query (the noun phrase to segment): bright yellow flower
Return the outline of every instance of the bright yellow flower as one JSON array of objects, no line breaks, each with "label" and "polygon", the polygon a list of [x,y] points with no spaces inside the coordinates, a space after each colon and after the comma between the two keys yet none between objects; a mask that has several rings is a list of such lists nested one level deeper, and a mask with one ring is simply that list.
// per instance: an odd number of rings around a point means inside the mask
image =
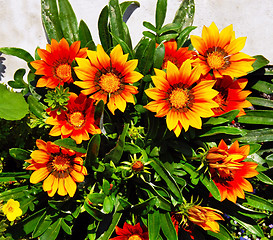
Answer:
[{"label": "bright yellow flower", "polygon": [[84,182],[84,175],[87,175],[87,171],[83,164],[83,160],[81,157],[86,155],[66,148],[60,147],[55,144],[51,142],[45,142],[41,139],[36,140],[36,144],[39,149],[34,151],[30,155],[32,159],[26,161],[32,164],[27,167],[27,170],[35,170],[32,174],[30,178],[30,182],[34,184],[44,180],[43,185],[44,191],[47,191],[50,197],[54,196],[56,192],[60,195],[64,197],[68,193],[70,197],[73,197],[76,191],[77,186],[75,182]]},{"label": "bright yellow flower", "polygon": [[20,208],[20,204],[19,202],[12,199],[9,199],[7,203],[4,206],[3,204],[3,209],[2,209],[4,213],[7,217],[9,221],[14,221],[16,218],[17,217],[22,215],[22,210]]},{"label": "bright yellow flower", "polygon": [[134,96],[133,95],[138,93],[137,87],[132,85],[134,83],[140,80],[144,76],[138,72],[134,71],[138,64],[138,60],[133,60],[127,61],[128,54],[124,55],[121,46],[117,45],[111,52],[109,57],[105,52],[101,45],[97,45],[97,51],[86,50],[89,59],[75,58],[79,66],[74,68],[78,78],[83,80],[74,82],[77,86],[86,89],[81,92],[86,95],[91,95],[90,97],[98,101],[103,100],[105,104],[108,102],[107,106],[113,115],[116,109],[118,109],[123,112],[125,111],[127,101],[128,102],[135,104]]},{"label": "bright yellow flower", "polygon": [[191,42],[194,47],[199,53],[198,58],[195,62],[196,66],[199,64],[202,70],[202,74],[205,75],[211,70],[216,78],[220,78],[224,75],[228,75],[232,77],[232,78],[236,77],[237,78],[245,75],[253,69],[252,65],[255,61],[255,59],[244,53],[240,52],[243,48],[245,44],[246,37],[240,37],[235,40],[235,34],[233,30],[233,26],[231,25],[223,29],[220,33],[217,27],[214,22],[208,27],[204,26],[202,33],[202,38],[198,36],[191,36]]},{"label": "bright yellow flower", "polygon": [[210,117],[214,115],[212,108],[218,107],[218,104],[212,99],[219,93],[212,88],[215,82],[214,80],[199,81],[200,77],[200,71],[198,67],[193,68],[192,70],[190,61],[186,60],[179,69],[171,62],[168,62],[166,71],[155,69],[156,76],[151,76],[155,87],[145,90],[146,95],[154,100],[148,103],[145,107],[149,110],[156,113],[156,117],[166,117],[167,126],[170,131],[174,131],[174,132],[178,138],[183,127],[186,132],[190,126],[199,129],[201,129],[202,124],[201,117]]}]

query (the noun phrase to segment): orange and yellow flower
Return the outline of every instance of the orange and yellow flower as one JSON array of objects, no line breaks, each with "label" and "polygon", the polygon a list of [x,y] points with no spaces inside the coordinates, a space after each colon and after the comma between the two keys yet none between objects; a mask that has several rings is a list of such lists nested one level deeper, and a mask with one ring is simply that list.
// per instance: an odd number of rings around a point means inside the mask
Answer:
[{"label": "orange and yellow flower", "polygon": [[259,173],[255,170],[258,164],[253,162],[246,162],[242,161],[249,155],[250,145],[245,145],[239,148],[239,144],[237,140],[228,148],[227,144],[222,139],[217,147],[214,147],[209,150],[206,158],[208,162],[211,175],[212,179],[216,185],[219,190],[221,197],[221,201],[227,199],[235,203],[236,203],[237,197],[245,199],[244,191],[253,192],[253,188],[250,182],[244,178],[251,178],[259,174]]},{"label": "orange and yellow flower", "polygon": [[117,226],[115,228],[116,234],[119,236],[109,239],[112,240],[147,240],[149,239],[148,232],[147,230],[142,228],[140,225],[140,223],[138,223],[135,225],[134,226],[129,224],[125,222],[122,229]]},{"label": "orange and yellow flower", "polygon": [[204,26],[202,32],[202,38],[198,36],[191,36],[191,42],[194,47],[198,52],[198,57],[195,61],[195,64],[199,64],[202,70],[202,74],[205,75],[212,70],[213,74],[216,78],[220,78],[224,75],[228,75],[232,77],[232,78],[236,77],[237,78],[245,75],[253,69],[252,65],[256,59],[244,53],[240,52],[243,48],[245,44],[246,37],[240,37],[235,40],[235,34],[233,30],[233,26],[231,25],[223,29],[220,33],[217,27],[214,22],[208,27]]},{"label": "orange and yellow flower", "polygon": [[73,151],[73,150],[61,147],[49,141],[47,142],[39,139],[36,140],[36,144],[39,149],[32,152],[31,155],[31,159],[26,161],[31,164],[25,169],[30,170],[34,170],[30,178],[30,182],[34,184],[44,180],[43,185],[43,190],[47,192],[50,197],[54,196],[56,192],[60,195],[64,197],[68,193],[70,197],[74,196],[77,187],[76,182],[84,182],[84,175],[87,175],[87,171],[83,164],[83,160],[82,158],[85,154]]},{"label": "orange and yellow flower", "polygon": [[135,104],[134,95],[138,93],[137,87],[132,85],[134,83],[140,80],[144,76],[138,72],[134,71],[138,64],[138,60],[133,60],[127,61],[128,54],[124,55],[121,46],[117,45],[111,52],[109,57],[105,52],[101,45],[97,45],[97,51],[86,50],[89,59],[75,58],[79,66],[74,68],[77,75],[82,81],[76,81],[73,83],[84,89],[82,93],[89,96],[97,101],[102,100],[106,103],[110,111],[114,114],[115,110],[118,109],[123,112],[125,111],[127,101],[128,102]]},{"label": "orange and yellow flower", "polygon": [[49,135],[53,136],[57,136],[61,135],[62,138],[66,138],[70,137],[75,140],[78,145],[84,140],[90,140],[89,134],[100,134],[101,132],[100,128],[97,125],[99,124],[94,118],[95,107],[93,99],[87,98],[83,93],[78,96],[74,93],[70,93],[69,100],[67,106],[67,111],[62,111],[60,115],[56,114],[55,111],[51,112],[49,108],[47,111],[51,116],[47,118],[46,123],[54,126],[50,131]]},{"label": "orange and yellow flower", "polygon": [[[215,209],[208,207],[203,207],[198,205],[192,204],[187,204],[186,208],[185,208],[181,211],[171,213],[171,218],[177,233],[178,233],[179,227],[181,225],[182,229],[189,233],[192,239],[194,239],[193,235],[194,229],[194,224],[199,226],[203,228],[205,230],[209,230],[215,232],[219,232],[219,226],[218,222],[215,221],[220,220],[224,220],[222,216],[221,217],[222,212],[216,209]],[[182,206],[182,208],[184,207],[186,206]]]},{"label": "orange and yellow flower", "polygon": [[37,49],[37,52],[41,59],[42,60],[36,60],[30,63],[36,70],[35,74],[43,76],[37,81],[37,87],[43,87],[54,88],[65,83],[71,83],[73,82],[71,65],[75,58],[75,57],[82,58],[86,57],[86,48],[80,49],[80,42],[78,41],[74,42],[70,47],[66,39],[62,38],[59,43],[54,39],[51,40],[51,44],[47,44],[46,49]]},{"label": "orange and yellow flower", "polygon": [[13,221],[18,217],[22,215],[22,210],[20,208],[20,204],[19,202],[14,200],[15,199],[9,199],[7,203],[3,205],[3,209],[2,207],[3,213],[8,217],[6,218],[10,221]]},{"label": "orange and yellow flower", "polygon": [[174,131],[176,136],[180,135],[182,128],[187,132],[189,125],[200,130],[202,125],[201,117],[210,117],[214,115],[212,108],[218,107],[218,104],[212,99],[219,93],[212,88],[215,82],[214,80],[199,81],[200,75],[200,71],[198,67],[193,68],[192,70],[190,61],[186,60],[179,69],[172,63],[168,62],[166,71],[155,69],[156,76],[151,76],[155,87],[145,90],[146,95],[154,100],[148,103],[145,107],[149,110],[156,113],[156,117],[166,117],[167,126],[170,131]]},{"label": "orange and yellow flower", "polygon": [[177,42],[174,40],[169,40],[171,41],[164,42],[165,52],[164,61],[163,59],[162,69],[166,69],[167,67],[167,62],[170,61],[174,64],[179,68],[180,68],[183,62],[184,62],[188,59],[192,59],[192,60],[196,58],[196,54],[194,51],[188,50],[188,47],[184,47],[177,49]]},{"label": "orange and yellow flower", "polygon": [[219,104],[219,107],[215,108],[212,109],[215,114],[214,116],[218,116],[222,114],[236,109],[240,110],[240,111],[237,116],[238,117],[239,117],[246,114],[245,113],[244,108],[247,108],[252,106],[252,104],[245,98],[252,92],[247,90],[243,90],[247,84],[248,80],[246,79],[241,78],[241,79],[234,80],[229,76],[223,76],[223,78],[218,78],[213,88],[219,92],[218,94],[213,100]]}]

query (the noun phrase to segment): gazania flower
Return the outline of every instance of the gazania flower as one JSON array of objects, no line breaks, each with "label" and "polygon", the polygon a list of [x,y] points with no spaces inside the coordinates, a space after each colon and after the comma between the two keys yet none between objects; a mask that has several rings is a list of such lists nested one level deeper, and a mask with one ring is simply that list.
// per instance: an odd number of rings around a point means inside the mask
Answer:
[{"label": "gazania flower", "polygon": [[236,109],[240,110],[240,111],[237,116],[238,117],[246,114],[243,108],[247,108],[252,106],[252,104],[245,98],[252,92],[250,91],[244,90],[246,91],[241,90],[244,89],[247,84],[248,80],[246,79],[240,79],[234,80],[229,76],[223,76],[223,78],[217,80],[213,88],[217,90],[219,92],[218,94],[213,100],[219,104],[219,107],[215,108],[212,109],[215,114],[215,116],[218,116],[222,114]]},{"label": "gazania flower", "polygon": [[3,213],[8,217],[6,218],[10,221],[14,221],[16,218],[17,217],[22,215],[22,210],[20,208],[20,204],[19,202],[14,200],[15,199],[9,199],[7,203],[3,205],[3,209],[2,207]]},{"label": "gazania flower", "polygon": [[222,139],[217,147],[214,147],[209,150],[206,158],[208,162],[211,175],[212,179],[215,183],[219,190],[221,195],[221,201],[227,198],[229,200],[236,203],[237,197],[243,198],[244,200],[245,196],[244,191],[253,192],[253,188],[249,181],[244,178],[250,178],[259,174],[255,169],[258,164],[253,162],[242,162],[248,156],[250,148],[249,145],[247,145],[240,147],[238,141],[236,141],[228,148],[227,144]]},{"label": "gazania flower", "polygon": [[95,106],[93,100],[89,98],[82,94],[78,96],[74,93],[70,93],[68,104],[66,105],[67,111],[63,111],[60,115],[56,114],[55,111],[51,112],[50,109],[47,110],[52,117],[47,118],[46,123],[49,124],[54,125],[49,134],[49,135],[53,136],[57,136],[61,135],[62,138],[66,138],[70,137],[75,140],[78,145],[84,140],[90,140],[89,134],[100,134],[101,132],[94,119]]},{"label": "gazania flower", "polygon": [[103,100],[105,104],[108,102],[107,106],[113,115],[116,109],[118,109],[124,113],[126,106],[126,102],[135,103],[134,94],[138,93],[137,87],[130,85],[142,79],[143,75],[133,70],[137,67],[138,60],[133,60],[127,61],[128,54],[124,55],[121,46],[117,45],[110,53],[110,57],[106,54],[101,45],[97,45],[97,51],[86,50],[89,59],[75,58],[79,66],[74,68],[79,79],[84,80],[74,82],[75,84],[84,89],[86,89],[81,92],[86,95],[91,95],[90,97],[98,101]]},{"label": "gazania flower", "polygon": [[109,239],[112,240],[147,240],[149,239],[148,232],[140,226],[140,222],[135,225],[134,226],[129,224],[125,222],[122,229],[117,226],[115,228],[116,234],[119,236]]},{"label": "gazania flower", "polygon": [[224,220],[222,216],[221,217],[222,212],[216,209],[215,209],[208,207],[204,207],[190,203],[185,204],[187,205],[182,205],[181,207],[181,211],[171,213],[171,218],[177,232],[178,234],[179,226],[183,227],[182,228],[182,229],[189,233],[192,239],[194,239],[193,234],[194,228],[194,224],[199,226],[203,228],[205,230],[209,230],[215,232],[219,232],[219,224],[215,221],[218,220]]},{"label": "gazania flower", "polygon": [[35,75],[44,75],[37,81],[37,87],[43,87],[54,88],[65,83],[69,83],[73,82],[71,65],[75,57],[82,58],[86,57],[86,48],[80,49],[80,42],[78,41],[73,43],[70,47],[67,41],[63,37],[59,43],[53,39],[51,41],[51,45],[47,43],[46,49],[37,49],[38,54],[42,60],[37,60],[30,63],[36,70]]},{"label": "gazania flower", "polygon": [[60,195],[64,197],[68,193],[70,197],[74,196],[77,187],[75,182],[84,182],[84,175],[87,175],[87,171],[83,164],[83,160],[81,157],[86,155],[66,148],[60,147],[55,144],[51,142],[45,142],[40,139],[36,140],[36,144],[39,149],[32,152],[31,155],[31,159],[26,161],[32,164],[25,169],[30,170],[34,170],[30,178],[30,182],[34,184],[44,180],[43,185],[43,190],[47,192],[50,197],[54,196],[56,192]]},{"label": "gazania flower", "polygon": [[187,131],[190,125],[191,126],[200,130],[202,124],[201,117],[210,117],[214,115],[212,108],[218,107],[218,104],[212,100],[218,93],[217,91],[212,89],[215,81],[201,81],[197,83],[200,77],[200,72],[198,67],[195,67],[192,71],[190,61],[186,60],[179,69],[172,63],[168,61],[166,74],[163,70],[155,69],[156,76],[152,76],[152,78],[155,88],[145,90],[146,95],[154,100],[147,104],[145,107],[149,110],[157,113],[155,117],[162,117],[166,116],[167,127],[171,131],[173,130],[177,137],[179,136],[183,127]]},{"label": "gazania flower", "polygon": [[163,59],[162,69],[166,69],[167,67],[167,62],[170,61],[174,64],[179,68],[181,67],[182,63],[186,61],[188,59],[193,59],[196,57],[196,53],[193,51],[188,50],[188,47],[184,47],[177,49],[177,42],[174,40],[169,40],[171,41],[164,42],[165,52],[164,61]]},{"label": "gazania flower", "polygon": [[249,71],[253,70],[252,64],[255,62],[255,59],[244,53],[240,52],[243,48],[245,44],[246,37],[242,37],[235,39],[235,34],[233,30],[233,26],[231,25],[223,29],[220,33],[214,22],[208,27],[204,26],[202,33],[202,38],[198,36],[191,36],[191,42],[194,47],[199,53],[197,60],[196,58],[195,64],[200,64],[202,70],[202,74],[206,75],[211,69],[216,79],[224,75],[228,75],[234,78],[240,77],[246,75]]}]

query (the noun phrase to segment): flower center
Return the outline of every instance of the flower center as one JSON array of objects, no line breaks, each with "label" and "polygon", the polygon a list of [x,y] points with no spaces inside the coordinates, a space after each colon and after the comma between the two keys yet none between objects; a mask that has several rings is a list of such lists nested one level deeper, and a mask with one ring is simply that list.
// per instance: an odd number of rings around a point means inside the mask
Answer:
[{"label": "flower center", "polygon": [[62,64],[58,66],[56,70],[56,74],[60,79],[64,79],[71,78],[71,66],[66,63],[67,64]]},{"label": "flower center", "polygon": [[185,107],[189,99],[188,92],[180,88],[175,88],[171,93],[169,97],[169,100],[172,106],[178,109]]},{"label": "flower center", "polygon": [[142,240],[142,238],[138,235],[133,235],[129,237],[128,240]]},{"label": "flower center", "polygon": [[117,91],[120,87],[120,78],[116,75],[112,73],[106,73],[101,76],[100,79],[99,83],[102,90],[108,93],[112,93]]},{"label": "flower center", "polygon": [[213,48],[209,48],[206,53],[207,63],[211,69],[225,69],[230,65],[229,58],[228,54],[222,49],[217,47],[211,47]]},{"label": "flower center", "polygon": [[83,123],[84,125],[85,120],[84,115],[80,112],[75,112],[71,114],[70,115],[69,117],[69,121],[74,127],[78,128],[82,127]]},{"label": "flower center", "polygon": [[136,161],[132,166],[132,170],[138,172],[139,172],[143,171],[144,167],[143,163],[140,161]]},{"label": "flower center", "polygon": [[14,210],[14,209],[11,205],[8,209],[8,212],[13,212]]},{"label": "flower center", "polygon": [[60,155],[56,156],[55,156],[52,162],[53,169],[56,171],[61,172],[66,171],[70,166],[70,161],[67,157]]}]

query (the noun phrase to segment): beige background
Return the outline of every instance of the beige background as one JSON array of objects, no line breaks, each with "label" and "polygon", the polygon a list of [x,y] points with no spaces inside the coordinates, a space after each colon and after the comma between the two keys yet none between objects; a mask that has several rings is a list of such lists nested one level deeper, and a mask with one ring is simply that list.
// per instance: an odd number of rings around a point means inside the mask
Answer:
[{"label": "beige background", "polygon": [[[247,36],[247,41],[243,52],[252,55],[264,55],[273,65],[273,0],[195,0],[196,8],[194,24],[198,28],[191,33],[194,35],[201,35],[203,25],[209,26],[213,20],[220,30],[232,23],[237,37]],[[22,48],[33,54],[36,47],[45,48],[46,41],[41,22],[40,9],[40,0],[0,0],[1,19],[0,24],[1,35],[0,40],[0,47],[15,47]],[[79,22],[81,18],[87,23],[92,33],[95,44],[99,43],[97,28],[97,21],[99,14],[102,9],[108,2],[107,0],[70,0]],[[142,36],[142,31],[146,29],[142,25],[142,21],[149,21],[154,23],[154,12],[156,4],[156,0],[139,0],[141,7],[137,8],[127,22],[133,41],[134,46]],[[21,60],[15,57],[1,55],[7,59],[3,62],[7,66],[2,81],[6,82],[12,79],[14,73],[17,68],[26,67],[26,64]],[[168,8],[167,17],[165,23],[171,22],[178,7],[181,3],[181,0],[168,0]]]}]

